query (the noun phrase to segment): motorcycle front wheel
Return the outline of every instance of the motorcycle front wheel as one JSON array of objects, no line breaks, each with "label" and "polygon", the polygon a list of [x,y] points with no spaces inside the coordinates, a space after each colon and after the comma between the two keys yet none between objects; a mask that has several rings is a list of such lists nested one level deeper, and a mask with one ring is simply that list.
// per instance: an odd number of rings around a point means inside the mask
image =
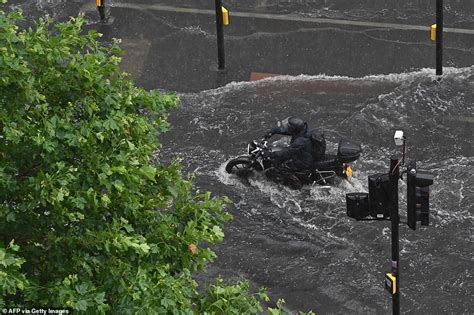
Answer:
[{"label": "motorcycle front wheel", "polygon": [[233,159],[228,162],[225,168],[226,172],[230,174],[235,174],[240,176],[244,176],[249,174],[250,171],[251,173],[252,167],[252,162],[250,158],[248,157],[238,157]]}]

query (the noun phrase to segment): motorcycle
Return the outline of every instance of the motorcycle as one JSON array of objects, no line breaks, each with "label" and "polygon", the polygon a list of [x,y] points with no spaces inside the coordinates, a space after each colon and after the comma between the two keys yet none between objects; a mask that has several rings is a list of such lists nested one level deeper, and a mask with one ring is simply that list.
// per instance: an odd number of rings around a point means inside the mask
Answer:
[{"label": "motorcycle", "polygon": [[236,175],[240,177],[248,177],[253,171],[264,172],[267,178],[275,182],[288,186],[293,189],[300,189],[304,185],[324,185],[333,184],[337,178],[346,180],[352,177],[353,170],[350,163],[355,161],[359,158],[362,151],[360,144],[344,139],[340,140],[338,144],[338,149],[336,154],[325,154],[323,158],[315,162],[311,170],[296,170],[288,166],[289,161],[283,162],[263,158],[264,152],[281,150],[283,147],[277,143],[268,143],[267,138],[263,138],[260,141],[254,140],[248,144],[247,151],[247,155],[239,156],[230,160],[226,165],[225,169],[227,173]]}]

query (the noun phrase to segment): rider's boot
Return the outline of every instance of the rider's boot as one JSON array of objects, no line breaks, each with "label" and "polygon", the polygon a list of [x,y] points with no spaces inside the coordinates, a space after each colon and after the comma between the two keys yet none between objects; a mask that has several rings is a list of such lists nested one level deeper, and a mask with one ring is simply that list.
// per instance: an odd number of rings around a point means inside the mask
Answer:
[{"label": "rider's boot", "polygon": [[302,188],[303,185],[300,180],[296,175],[292,174],[290,174],[287,178],[286,185],[288,186],[292,189],[298,190]]}]

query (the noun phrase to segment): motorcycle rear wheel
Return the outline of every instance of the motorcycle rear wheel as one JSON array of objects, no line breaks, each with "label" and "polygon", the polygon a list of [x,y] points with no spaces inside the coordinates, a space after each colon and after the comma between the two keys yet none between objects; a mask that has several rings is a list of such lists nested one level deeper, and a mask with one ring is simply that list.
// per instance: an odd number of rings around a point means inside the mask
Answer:
[{"label": "motorcycle rear wheel", "polygon": [[240,176],[244,176],[249,174],[251,172],[252,168],[252,161],[247,157],[237,157],[237,158],[230,160],[227,164],[225,168],[226,172],[230,174],[235,174]]}]

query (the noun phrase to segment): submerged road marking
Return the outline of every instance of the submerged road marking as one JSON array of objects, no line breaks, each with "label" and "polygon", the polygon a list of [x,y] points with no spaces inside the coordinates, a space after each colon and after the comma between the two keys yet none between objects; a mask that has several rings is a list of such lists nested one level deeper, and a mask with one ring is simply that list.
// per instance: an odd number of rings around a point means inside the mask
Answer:
[{"label": "submerged road marking", "polygon": [[270,77],[281,76],[283,75],[281,74],[265,73],[255,72],[251,72],[250,79],[250,81],[255,81]]},{"label": "submerged road marking", "polygon": [[[403,30],[430,31],[430,26],[425,26],[390,23],[385,23],[362,21],[355,21],[338,19],[322,18],[314,18],[272,14],[245,12],[237,12],[235,11],[230,13],[231,18],[233,16],[245,18],[254,18],[276,20],[300,22],[305,22],[325,24],[333,24],[354,26],[373,27],[386,28]],[[144,10],[165,11],[169,12],[182,13],[196,14],[215,15],[215,10],[211,10],[191,8],[176,7],[156,4],[150,5],[142,4],[120,3],[114,3],[113,7],[126,8]],[[474,34],[474,30],[469,29],[451,28],[444,27],[444,33]]]}]

